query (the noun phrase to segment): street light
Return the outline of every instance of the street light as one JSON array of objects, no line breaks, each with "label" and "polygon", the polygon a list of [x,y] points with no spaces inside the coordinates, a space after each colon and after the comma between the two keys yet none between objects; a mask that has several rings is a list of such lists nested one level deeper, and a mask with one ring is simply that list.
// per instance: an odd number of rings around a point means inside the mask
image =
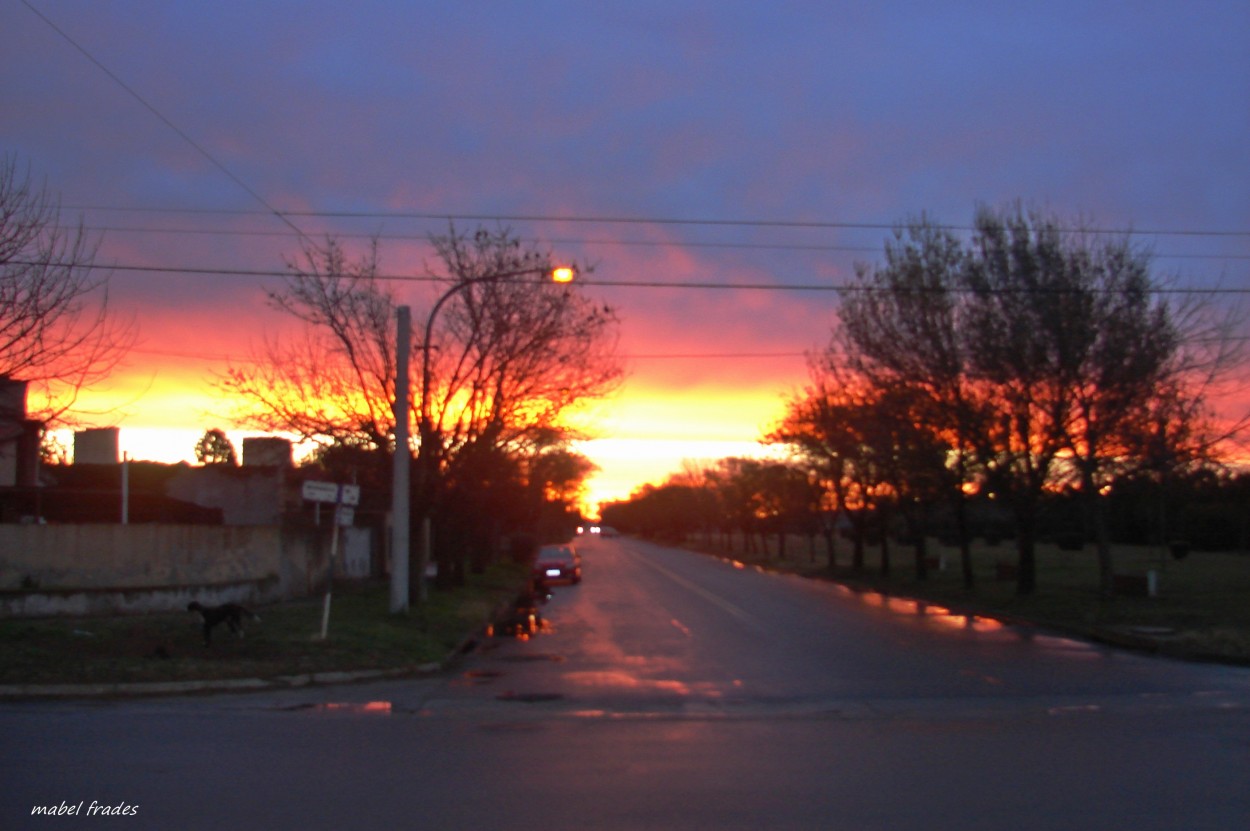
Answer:
[{"label": "street light", "polygon": [[[437,470],[437,458],[434,451],[434,431],[431,416],[431,345],[434,323],[439,311],[451,297],[475,285],[498,282],[525,275],[542,274],[555,283],[564,284],[572,282],[576,276],[576,269],[570,265],[555,268],[537,267],[496,273],[463,279],[455,283],[436,300],[426,321],[422,350],[422,375],[420,395],[419,436],[420,446],[419,484],[422,502],[421,533],[418,561],[410,576],[417,583],[417,602],[425,602],[428,593],[424,577],[430,558],[430,492]],[[406,456],[407,447],[402,449]]]}]

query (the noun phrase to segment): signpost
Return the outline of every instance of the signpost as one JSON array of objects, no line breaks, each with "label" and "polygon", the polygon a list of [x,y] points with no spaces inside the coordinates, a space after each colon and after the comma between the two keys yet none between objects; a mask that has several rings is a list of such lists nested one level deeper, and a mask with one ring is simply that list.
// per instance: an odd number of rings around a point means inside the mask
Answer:
[{"label": "signpost", "polygon": [[316,481],[304,481],[302,488],[302,497],[308,501],[355,506],[359,505],[360,495],[360,485],[340,485],[336,483]]},{"label": "signpost", "polygon": [[335,508],[332,526],[332,537],[326,593],[324,598],[322,622],[319,639],[324,640],[327,636],[331,602],[334,561],[337,555],[340,527],[352,524],[354,516],[354,507],[360,504],[360,486],[351,484],[343,485],[331,482],[313,481],[304,481],[302,488],[303,499],[319,504],[326,503],[334,504]]}]

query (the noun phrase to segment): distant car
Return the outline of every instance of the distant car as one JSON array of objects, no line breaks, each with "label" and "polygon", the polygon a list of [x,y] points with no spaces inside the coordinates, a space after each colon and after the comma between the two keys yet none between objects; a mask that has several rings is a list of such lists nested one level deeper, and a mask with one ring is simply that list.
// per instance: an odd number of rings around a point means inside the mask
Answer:
[{"label": "distant car", "polygon": [[581,558],[573,546],[566,544],[564,545],[547,545],[540,548],[534,567],[534,577],[548,584],[556,582],[580,583],[582,579]]}]

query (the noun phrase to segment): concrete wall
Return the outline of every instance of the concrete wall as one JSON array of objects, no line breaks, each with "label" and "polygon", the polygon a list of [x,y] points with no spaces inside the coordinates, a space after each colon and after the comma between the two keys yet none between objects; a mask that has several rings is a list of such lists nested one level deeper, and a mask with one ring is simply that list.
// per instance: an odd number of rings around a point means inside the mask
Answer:
[{"label": "concrete wall", "polygon": [[92,464],[115,465],[120,463],[119,442],[119,428],[112,427],[108,428],[92,428],[75,432],[74,437],[74,464]]},{"label": "concrete wall", "polygon": [[0,525],[0,615],[75,614],[115,611],[147,611],[184,608],[189,600],[262,602],[306,596],[323,587],[328,567],[328,543],[311,529],[290,529],[274,526],[72,525],[4,525]]},{"label": "concrete wall", "polygon": [[204,507],[221,509],[225,525],[273,525],[279,522],[285,506],[283,502],[284,486],[282,468],[241,468],[208,466],[204,467],[189,467],[174,474],[167,482],[165,492],[167,496]]},{"label": "concrete wall", "polygon": [[293,447],[291,441],[275,437],[250,437],[243,439],[242,464],[246,467],[253,467],[258,466],[265,467],[274,466],[282,468],[291,468],[293,463]]}]

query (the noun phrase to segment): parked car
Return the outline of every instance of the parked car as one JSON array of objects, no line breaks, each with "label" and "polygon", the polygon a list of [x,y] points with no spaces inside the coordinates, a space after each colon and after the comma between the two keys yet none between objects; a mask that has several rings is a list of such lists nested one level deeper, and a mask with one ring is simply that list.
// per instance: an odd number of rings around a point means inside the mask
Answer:
[{"label": "parked car", "polygon": [[533,572],[535,578],[549,585],[554,582],[580,583],[582,578],[581,557],[571,544],[542,546],[538,553]]}]

